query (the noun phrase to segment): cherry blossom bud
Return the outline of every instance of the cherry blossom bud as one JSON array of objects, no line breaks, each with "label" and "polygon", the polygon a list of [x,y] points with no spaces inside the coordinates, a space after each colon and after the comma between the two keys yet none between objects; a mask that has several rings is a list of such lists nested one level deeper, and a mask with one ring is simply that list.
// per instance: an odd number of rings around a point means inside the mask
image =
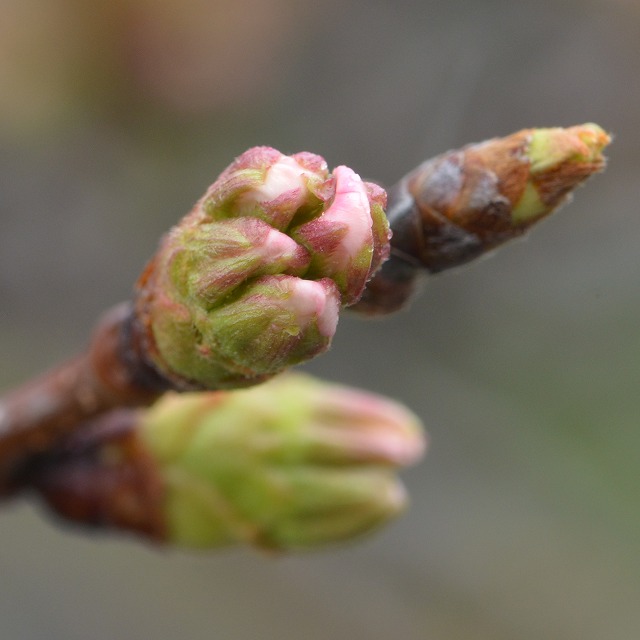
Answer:
[{"label": "cherry blossom bud", "polygon": [[421,272],[436,273],[467,263],[522,235],[568,200],[573,190],[606,166],[603,151],[610,141],[609,135],[596,124],[586,124],[566,128],[526,129],[503,138],[498,138],[447,152],[425,162],[403,177],[389,192],[388,216],[393,235],[391,243],[392,255],[370,282],[354,309],[367,315],[386,314],[405,307],[416,289]]},{"label": "cherry blossom bud", "polygon": [[352,537],[370,530],[396,516],[405,507],[406,495],[393,469],[416,462],[424,452],[425,442],[418,418],[393,401],[369,393],[320,382],[307,376],[288,374],[251,389],[229,393],[168,395],[154,406],[143,419],[140,434],[159,466],[166,485],[165,509],[169,541],[189,546],[205,547],[244,541],[264,548],[287,549],[305,548]]},{"label": "cherry blossom bud", "polygon": [[144,329],[147,350],[156,368],[178,388],[227,388],[251,385],[327,350],[336,328],[339,308],[356,303],[369,279],[388,256],[390,234],[384,210],[387,195],[380,187],[364,182],[352,169],[340,166],[330,175],[324,159],[308,152],[287,156],[269,147],[255,147],[237,158],[219,177],[188,216],[167,235],[139,282],[137,314]]}]

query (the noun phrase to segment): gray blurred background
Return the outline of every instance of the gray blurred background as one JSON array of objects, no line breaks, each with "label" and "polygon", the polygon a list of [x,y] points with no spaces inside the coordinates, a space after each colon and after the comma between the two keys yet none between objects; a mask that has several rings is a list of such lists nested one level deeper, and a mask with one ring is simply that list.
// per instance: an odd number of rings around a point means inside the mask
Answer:
[{"label": "gray blurred background", "polygon": [[631,640],[640,637],[640,296],[640,179],[640,0],[307,1],[281,0],[0,0],[0,388],[8,388],[82,348],[100,311],[124,298],[162,232],[177,220],[230,160],[250,146],[266,143],[287,152],[310,150],[389,185],[420,160],[454,147],[528,127],[597,122],[615,134],[608,171],[579,192],[570,207],[491,259],[429,281],[410,310],[380,323],[343,317],[333,351],[307,368],[320,375],[394,396],[416,410],[429,429],[432,447],[424,463],[404,475],[414,504],[403,519],[360,544],[317,554],[275,559],[242,549],[202,555],[152,549],[127,538],[89,535],[54,524],[39,506],[16,500],[0,512],[0,636],[4,640],[200,639],[537,640]]}]

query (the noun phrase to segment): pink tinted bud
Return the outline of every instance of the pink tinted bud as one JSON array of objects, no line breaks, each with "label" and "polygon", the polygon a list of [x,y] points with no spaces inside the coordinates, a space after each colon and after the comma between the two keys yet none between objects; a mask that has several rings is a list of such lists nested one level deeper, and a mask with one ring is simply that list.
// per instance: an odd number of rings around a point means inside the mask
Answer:
[{"label": "pink tinted bud", "polygon": [[182,231],[179,240],[180,247],[168,256],[167,266],[173,282],[183,296],[198,298],[208,309],[218,303],[249,278],[281,273],[296,275],[304,273],[310,262],[308,252],[289,237],[256,218],[240,218],[190,227]]},{"label": "pink tinted bud", "polygon": [[243,386],[259,382],[287,367],[327,351],[336,327],[339,307],[356,303],[367,281],[388,255],[390,234],[384,210],[386,197],[382,188],[364,182],[353,170],[340,165],[331,176],[322,157],[304,152],[289,157],[270,147],[256,147],[239,156],[219,177],[192,211],[165,239],[141,280],[138,312],[151,334],[149,341],[155,365],[178,386],[187,388]]},{"label": "pink tinted bud", "polygon": [[220,382],[220,386],[242,386],[245,379],[251,381],[263,378],[265,374],[272,375],[287,367],[300,363],[326,351],[329,347],[337,325],[339,305],[339,294],[332,280],[308,281],[287,275],[262,276],[246,288],[241,296],[209,313],[202,323],[201,330],[206,343],[216,343],[215,354],[208,354],[226,367],[229,373]]},{"label": "pink tinted bud", "polygon": [[294,231],[294,237],[313,255],[311,269],[334,279],[343,295],[343,305],[349,305],[358,300],[370,275],[374,250],[373,223],[371,215],[371,207],[365,185],[359,176],[349,168],[341,166],[334,170],[334,178],[335,184],[333,198],[328,207],[319,217],[303,225]]},{"label": "pink tinted bud", "polygon": [[299,326],[306,326],[312,321],[316,322],[321,335],[327,338],[331,338],[335,332],[338,320],[339,303],[334,284],[328,278],[318,282],[299,279],[290,279],[290,296],[285,300],[284,304],[291,312]]},{"label": "pink tinted bud", "polygon": [[309,383],[307,400],[314,413],[317,432],[310,428],[309,433],[325,444],[324,459],[332,459],[360,463],[374,463],[395,466],[406,466],[419,462],[426,449],[426,437],[421,429],[419,419],[404,406],[390,399],[368,392],[340,385],[328,385],[322,395]]},{"label": "pink tinted bud", "polygon": [[209,547],[238,542],[250,543],[262,548],[288,550],[307,549],[355,537],[371,531],[398,516],[407,504],[407,495],[397,473],[398,468],[416,462],[424,452],[426,439],[419,418],[406,408],[387,398],[295,374],[286,374],[255,388],[227,393],[167,395],[143,416],[140,432],[149,453],[165,479],[165,511],[170,541],[194,547]]},{"label": "pink tinted bud", "polygon": [[258,217],[277,229],[285,230],[299,210],[306,206],[318,206],[320,202],[312,193],[313,188],[326,180],[329,174],[325,161],[319,156],[307,153],[287,156],[270,147],[254,147],[238,157],[221,175],[209,189],[202,202],[202,209],[215,220],[226,217],[251,216]]}]

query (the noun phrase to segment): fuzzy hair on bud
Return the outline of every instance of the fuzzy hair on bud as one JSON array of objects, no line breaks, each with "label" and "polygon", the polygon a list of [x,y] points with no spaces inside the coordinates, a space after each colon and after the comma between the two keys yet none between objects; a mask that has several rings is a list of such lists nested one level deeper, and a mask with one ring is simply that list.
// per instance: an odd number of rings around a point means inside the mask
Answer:
[{"label": "fuzzy hair on bud", "polygon": [[418,418],[398,403],[366,392],[321,382],[304,375],[285,374],[263,385],[246,390],[224,393],[167,395],[145,415],[140,433],[166,484],[165,510],[169,541],[186,546],[206,547],[243,542],[270,549],[303,549],[348,539],[376,528],[402,511],[406,502],[405,490],[393,470],[417,462],[425,451],[425,438]]},{"label": "fuzzy hair on bud", "polygon": [[241,387],[258,383],[281,371],[326,351],[335,332],[339,308],[357,303],[368,281],[388,256],[390,233],[385,214],[386,194],[380,187],[363,181],[353,170],[340,165],[331,175],[323,158],[306,152],[287,156],[269,147],[256,147],[239,156],[218,178],[192,210],[163,240],[158,251],[138,282],[137,309],[153,364],[175,387],[184,389]]}]

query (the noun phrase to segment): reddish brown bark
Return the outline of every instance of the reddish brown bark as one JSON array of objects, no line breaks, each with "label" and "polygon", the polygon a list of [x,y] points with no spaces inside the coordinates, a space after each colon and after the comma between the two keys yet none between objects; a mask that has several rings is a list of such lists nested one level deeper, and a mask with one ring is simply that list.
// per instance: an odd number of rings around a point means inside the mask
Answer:
[{"label": "reddish brown bark", "polygon": [[114,411],[85,425],[61,444],[46,454],[32,457],[14,479],[15,487],[26,486],[42,498],[55,514],[74,523],[101,529],[114,529],[132,532],[156,542],[165,541],[167,536],[166,524],[163,512],[164,486],[155,461],[148,453],[137,432],[137,411],[122,409]]},{"label": "reddish brown bark", "polygon": [[86,352],[0,398],[0,493],[3,480],[9,477],[25,457],[46,450],[76,428],[78,424],[116,407],[148,405],[169,386],[147,362],[139,345],[140,339],[129,305],[123,304],[106,313],[98,325]]}]

